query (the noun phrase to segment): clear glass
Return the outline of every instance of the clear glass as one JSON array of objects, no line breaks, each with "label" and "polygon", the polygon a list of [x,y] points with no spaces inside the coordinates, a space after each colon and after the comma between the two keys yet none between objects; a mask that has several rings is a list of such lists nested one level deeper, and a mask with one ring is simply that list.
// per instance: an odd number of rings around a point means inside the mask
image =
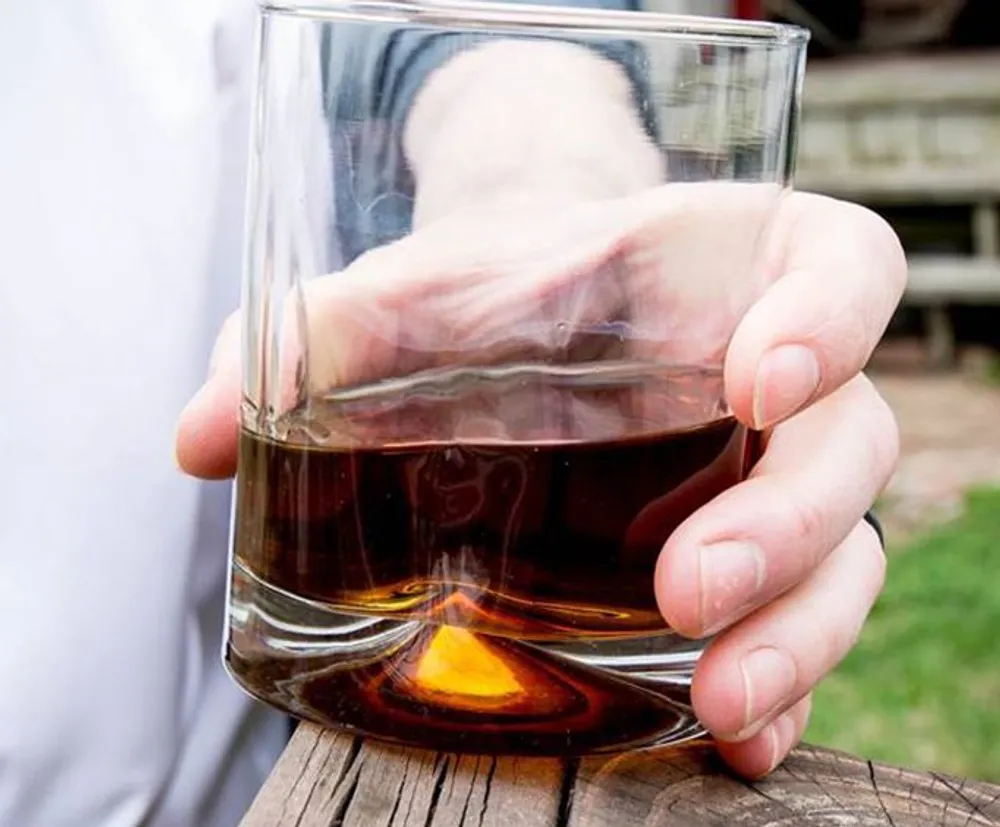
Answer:
[{"label": "clear glass", "polygon": [[397,742],[457,751],[544,755],[581,754],[679,742],[702,734],[688,698],[692,673],[705,642],[686,639],[667,628],[653,591],[657,558],[668,537],[698,506],[745,478],[759,442],[730,416],[721,379],[725,350],[739,320],[778,272],[768,246],[771,221],[790,185],[806,33],[793,27],[623,11],[501,4],[358,2],[267,3],[261,9],[244,295],[244,382],[225,659],[233,676],[251,694],[302,718]]}]

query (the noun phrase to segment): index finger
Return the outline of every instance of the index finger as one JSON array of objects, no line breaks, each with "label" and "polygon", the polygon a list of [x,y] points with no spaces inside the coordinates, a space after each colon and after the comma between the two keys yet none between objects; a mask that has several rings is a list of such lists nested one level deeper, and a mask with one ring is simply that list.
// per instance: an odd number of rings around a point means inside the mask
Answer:
[{"label": "index finger", "polygon": [[731,408],[742,421],[759,429],[769,427],[801,410],[806,405],[835,391],[862,370],[885,330],[905,288],[907,267],[900,242],[885,220],[861,206],[814,194],[790,193],[778,206],[763,254],[765,266],[773,272],[768,289],[743,317],[730,340],[725,365],[726,392]]},{"label": "index finger", "polygon": [[[295,406],[297,391],[321,397],[329,391],[446,365],[486,364],[552,347],[552,337],[562,336],[558,318],[582,323],[603,318],[603,312],[618,300],[615,290],[601,285],[601,265],[614,251],[619,232],[615,222],[587,206],[542,225],[516,224],[510,239],[499,237],[487,221],[428,229],[362,255],[342,271],[306,281],[284,305],[283,323],[279,325],[281,365],[269,370],[269,385],[278,389],[278,400],[267,400],[281,413]],[[213,479],[229,477],[235,472],[239,428],[240,356],[236,324],[230,323],[220,336],[211,377],[181,414],[176,437],[176,459],[182,470],[194,476]]]}]

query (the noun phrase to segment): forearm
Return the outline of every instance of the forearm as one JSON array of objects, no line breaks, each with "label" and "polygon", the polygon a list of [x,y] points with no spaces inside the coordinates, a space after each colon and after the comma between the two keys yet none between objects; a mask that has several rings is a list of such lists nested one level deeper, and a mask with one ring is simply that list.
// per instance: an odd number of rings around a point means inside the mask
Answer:
[{"label": "forearm", "polygon": [[490,43],[456,55],[430,75],[413,104],[405,125],[404,149],[416,182],[414,225],[419,226],[456,209],[504,200],[544,199],[545,203],[620,196],[661,183],[665,174],[661,153],[649,136],[636,107],[631,82],[622,67],[580,44],[512,40]]}]

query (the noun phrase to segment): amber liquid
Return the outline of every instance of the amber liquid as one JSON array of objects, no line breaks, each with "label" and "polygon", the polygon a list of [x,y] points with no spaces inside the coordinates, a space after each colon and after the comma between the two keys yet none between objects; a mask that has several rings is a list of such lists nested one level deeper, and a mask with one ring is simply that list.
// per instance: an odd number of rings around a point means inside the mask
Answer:
[{"label": "amber liquid", "polygon": [[250,693],[303,718],[377,737],[446,750],[546,755],[579,754],[685,738],[698,732],[688,701],[691,655],[698,648],[667,630],[654,600],[653,575],[657,558],[669,534],[699,506],[742,479],[755,456],[755,440],[730,417],[704,425],[610,440],[509,443],[482,441],[343,448],[266,438],[245,430],[241,436],[232,603],[243,609],[226,651],[229,668]]}]

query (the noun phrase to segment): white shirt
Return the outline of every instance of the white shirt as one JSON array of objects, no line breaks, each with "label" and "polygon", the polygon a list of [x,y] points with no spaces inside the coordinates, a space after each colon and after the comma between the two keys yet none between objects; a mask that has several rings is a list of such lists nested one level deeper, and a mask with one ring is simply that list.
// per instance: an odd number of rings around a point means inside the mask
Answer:
[{"label": "white shirt", "polygon": [[0,457],[0,826],[5,827],[210,827],[237,824],[283,745],[285,719],[252,703],[225,675],[220,658],[230,485],[201,484],[181,476],[173,462],[173,434],[178,413],[202,379],[219,322],[238,304],[250,53],[254,7],[246,0],[146,0],[6,0],[0,10]]}]

